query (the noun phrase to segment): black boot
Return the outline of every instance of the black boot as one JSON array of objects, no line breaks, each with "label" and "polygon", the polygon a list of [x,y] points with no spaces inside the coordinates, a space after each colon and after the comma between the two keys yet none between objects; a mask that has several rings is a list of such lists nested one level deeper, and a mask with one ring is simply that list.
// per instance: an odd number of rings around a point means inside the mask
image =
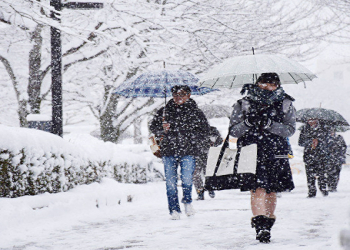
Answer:
[{"label": "black boot", "polygon": [[256,240],[258,240],[263,243],[269,243],[270,241],[271,236],[270,232],[272,227],[275,222],[275,218],[270,218],[266,216],[262,215],[260,215],[252,218],[251,223],[252,227],[256,229]]}]

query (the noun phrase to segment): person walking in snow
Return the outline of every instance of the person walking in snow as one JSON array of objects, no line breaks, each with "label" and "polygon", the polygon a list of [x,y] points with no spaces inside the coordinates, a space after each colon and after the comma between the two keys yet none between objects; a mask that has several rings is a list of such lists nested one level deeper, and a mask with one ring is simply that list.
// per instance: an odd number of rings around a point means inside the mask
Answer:
[{"label": "person walking in snow", "polygon": [[257,144],[257,154],[256,171],[254,176],[247,179],[245,175],[241,175],[241,183],[240,187],[241,191],[251,191],[251,208],[253,215],[251,222],[252,227],[256,229],[256,239],[264,243],[270,242],[271,234],[271,229],[276,220],[275,211],[277,203],[276,192],[290,191],[294,189],[294,185],[288,157],[290,149],[287,138],[294,134],[296,123],[295,109],[292,103],[294,99],[286,93],[280,85],[280,81],[279,76],[275,73],[263,73],[257,80],[255,84],[247,84],[243,86],[241,94],[247,92],[247,96],[239,100],[234,104],[230,122],[229,132],[231,136],[238,138],[237,143],[237,152],[236,165],[239,160],[240,150],[245,146],[253,144]]},{"label": "person walking in snow", "polygon": [[328,140],[330,132],[329,127],[327,127],[325,123],[317,119],[308,119],[307,124],[302,127],[298,142],[298,145],[304,147],[304,151],[303,158],[305,165],[306,174],[307,178],[308,194],[307,198],[312,198],[316,196],[317,191],[316,184],[316,178],[318,183],[319,188],[324,197],[328,195],[327,186],[327,181],[328,155]]},{"label": "person walking in snow", "polygon": [[[210,140],[209,141],[205,138],[204,142],[203,144],[202,142],[202,147],[198,156],[196,156],[196,165],[193,177],[193,182],[198,196],[197,200],[204,200],[204,191],[205,191],[203,183],[203,176],[205,175],[208,155],[209,149],[211,147],[216,147],[220,145],[223,141],[223,140],[217,128],[213,126],[210,126],[209,138]],[[215,193],[212,189],[208,193],[211,198],[215,198]]]},{"label": "person walking in snow", "polygon": [[330,132],[330,136],[328,142],[327,141],[328,153],[328,157],[329,157],[327,165],[328,165],[327,169],[328,191],[331,192],[336,192],[339,180],[340,174],[342,168],[342,164],[346,164],[346,153],[347,147],[346,143],[344,139],[341,135],[337,135],[335,131],[335,128],[332,128]]},{"label": "person walking in snow", "polygon": [[195,156],[199,156],[202,144],[206,144],[209,139],[209,124],[203,112],[198,107],[195,101],[191,98],[191,89],[185,85],[176,85],[171,90],[173,97],[165,106],[165,112],[163,107],[158,111],[151,122],[150,129],[157,137],[163,137],[160,144],[162,160],[164,165],[166,182],[166,187],[169,211],[172,219],[176,220],[180,219],[180,215],[181,211],[179,203],[177,184],[177,171],[179,165],[181,169],[181,176],[183,195],[182,202],[184,205],[186,216],[192,216],[195,212],[192,205],[192,193],[193,173],[196,165]]}]

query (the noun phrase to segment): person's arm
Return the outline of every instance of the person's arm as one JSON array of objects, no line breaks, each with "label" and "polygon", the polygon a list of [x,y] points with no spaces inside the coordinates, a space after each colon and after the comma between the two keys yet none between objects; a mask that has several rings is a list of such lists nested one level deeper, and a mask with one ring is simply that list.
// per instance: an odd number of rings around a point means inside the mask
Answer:
[{"label": "person's arm", "polygon": [[210,133],[211,141],[211,145],[215,147],[219,146],[223,141],[223,138],[222,138],[220,133],[216,127],[212,126],[211,128],[210,126]]},{"label": "person's arm", "polygon": [[235,104],[234,104],[232,113],[230,119],[229,130],[229,134],[234,137],[238,138],[245,134],[245,133],[251,129],[244,121],[244,117],[242,109],[242,105],[238,102]]},{"label": "person's arm", "polygon": [[302,128],[299,138],[298,143],[298,145],[302,147],[306,147],[311,146],[312,142],[312,138],[309,135],[307,131],[306,125],[305,124]]},{"label": "person's arm", "polygon": [[340,152],[341,150],[341,156],[342,154],[345,158],[346,155],[347,147],[346,143],[344,139],[341,135],[338,135],[339,141],[339,143],[341,148]]},{"label": "person's arm", "polygon": [[151,122],[150,127],[151,132],[157,136],[158,137],[162,135],[163,135],[164,131],[163,126],[163,108],[159,109],[153,118]]},{"label": "person's arm", "polygon": [[203,138],[207,137],[208,140],[209,138],[210,130],[210,126],[208,121],[205,115],[202,110],[198,109],[198,113],[197,116],[199,123],[197,126],[197,129],[201,137]]},{"label": "person's arm", "polygon": [[223,143],[223,138],[222,138],[220,133],[217,128],[215,128],[216,136],[216,140],[214,144],[214,146],[218,146]]},{"label": "person's arm", "polygon": [[266,130],[274,134],[284,137],[288,137],[292,136],[295,132],[296,128],[296,112],[294,107],[291,103],[287,111],[284,116],[282,123],[274,122],[271,123],[271,124]]}]

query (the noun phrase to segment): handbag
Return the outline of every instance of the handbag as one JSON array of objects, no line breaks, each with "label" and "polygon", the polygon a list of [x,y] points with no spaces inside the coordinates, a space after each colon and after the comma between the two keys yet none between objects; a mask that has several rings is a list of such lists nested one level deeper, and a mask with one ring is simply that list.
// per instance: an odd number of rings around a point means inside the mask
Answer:
[{"label": "handbag", "polygon": [[159,144],[160,142],[163,138],[163,137],[158,140],[156,139],[157,138],[153,135],[149,137],[149,139],[151,142],[150,148],[152,152],[157,158],[161,158],[162,157],[161,154],[160,148]]},{"label": "handbag", "polygon": [[257,145],[253,144],[237,149],[230,149],[229,146],[229,134],[228,134],[222,147],[210,147],[208,155],[204,189],[209,191],[214,190],[239,189],[244,185],[243,180],[247,181],[252,181],[255,177],[257,154]]}]

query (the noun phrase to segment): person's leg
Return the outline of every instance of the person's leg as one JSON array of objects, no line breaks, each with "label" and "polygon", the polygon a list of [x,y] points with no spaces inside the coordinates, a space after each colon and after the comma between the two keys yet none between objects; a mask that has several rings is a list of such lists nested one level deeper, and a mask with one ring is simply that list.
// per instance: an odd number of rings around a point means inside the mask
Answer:
[{"label": "person's leg", "polygon": [[328,179],[327,176],[327,167],[324,163],[320,163],[322,164],[319,164],[318,179],[318,186],[321,192],[324,196],[326,196],[328,195],[327,186]]},{"label": "person's leg", "polygon": [[191,203],[192,201],[192,195],[193,173],[195,169],[196,162],[194,156],[185,156],[180,158],[181,176],[183,193],[183,197],[182,202],[186,204],[187,203]]},{"label": "person's leg", "polygon": [[261,188],[257,188],[255,192],[251,191],[251,206],[252,212],[254,216],[260,215],[264,215],[268,217],[273,217],[277,202],[277,200],[276,193],[271,193],[267,194],[265,189]]},{"label": "person's leg", "polygon": [[336,190],[337,174],[337,170],[335,164],[329,164],[328,168],[327,169],[327,177],[328,190],[332,192]]},{"label": "person's leg", "polygon": [[203,170],[203,166],[201,160],[199,156],[197,156],[195,157],[196,161],[196,165],[195,168],[193,175],[193,184],[196,190],[197,194],[198,194],[203,191],[204,191],[202,176]]},{"label": "person's leg", "polygon": [[334,192],[338,191],[337,190],[337,187],[339,180],[341,170],[342,166],[342,164],[335,163],[333,166],[333,168],[330,172],[329,170],[328,181],[328,183],[329,191]]},{"label": "person's leg", "polygon": [[178,196],[177,183],[177,169],[178,163],[174,156],[163,156],[162,159],[164,164],[166,183],[166,187],[168,203],[169,211],[171,215],[173,211],[181,212],[179,204]]},{"label": "person's leg", "polygon": [[342,164],[338,164],[336,167],[336,171],[334,175],[335,176],[334,179],[334,189],[335,187],[334,191],[337,191],[337,187],[339,182],[341,169],[342,169]]},{"label": "person's leg", "polygon": [[260,241],[266,243],[270,242],[271,235],[270,233],[271,229],[275,222],[276,218],[274,214],[277,202],[276,193],[271,193],[267,194],[265,189],[258,188],[255,192],[251,191],[251,205],[252,211],[254,216],[251,221],[252,226],[256,231],[256,239]]},{"label": "person's leg", "polygon": [[265,202],[266,212],[266,216],[270,218],[275,218],[275,217],[274,213],[276,208],[277,202],[277,197],[276,193],[268,193],[270,194],[266,194]]},{"label": "person's leg", "polygon": [[266,197],[266,193],[265,189],[259,188],[254,192],[255,191],[251,191],[251,209],[254,217],[255,216],[262,215],[266,215],[266,206],[265,201]]},{"label": "person's leg", "polygon": [[306,164],[305,162],[305,167],[307,179],[308,193],[308,197],[315,197],[316,195],[317,190],[316,187],[316,179],[314,171],[314,165],[312,164]]},{"label": "person's leg", "polygon": [[[202,167],[203,171],[202,172],[204,177],[206,174],[206,169],[207,165],[208,153],[206,154],[202,154],[200,157]],[[208,195],[209,193],[210,198],[215,198],[215,194],[214,190],[208,190]],[[203,189],[203,193],[205,189],[202,183]]]}]

